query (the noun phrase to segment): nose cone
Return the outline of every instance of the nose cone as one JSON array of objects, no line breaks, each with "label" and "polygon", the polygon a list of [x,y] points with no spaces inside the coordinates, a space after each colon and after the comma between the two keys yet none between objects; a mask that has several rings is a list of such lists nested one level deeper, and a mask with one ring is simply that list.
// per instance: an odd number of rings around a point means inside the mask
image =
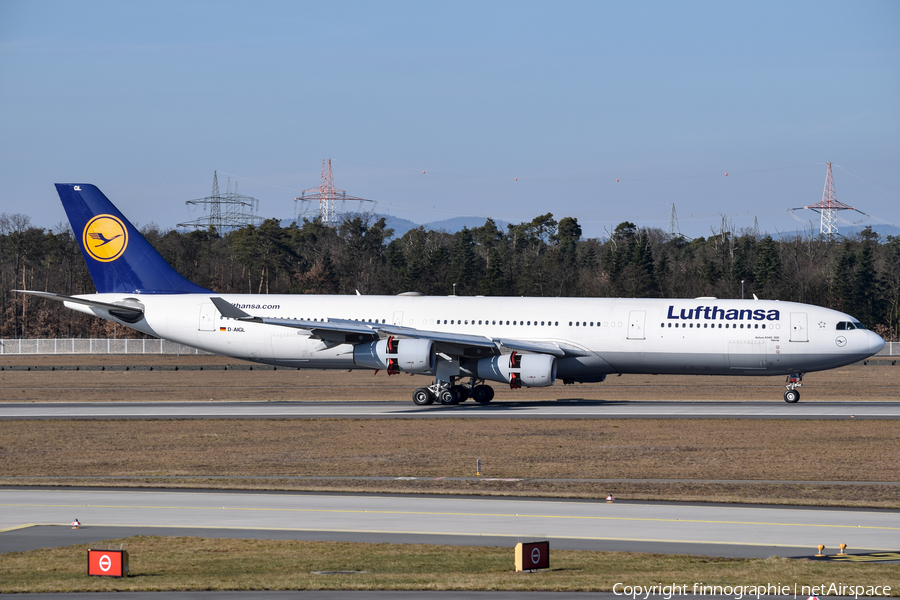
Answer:
[{"label": "nose cone", "polygon": [[867,331],[868,336],[869,346],[868,350],[871,356],[880,352],[884,348],[886,344],[883,338],[879,335],[871,331]]}]

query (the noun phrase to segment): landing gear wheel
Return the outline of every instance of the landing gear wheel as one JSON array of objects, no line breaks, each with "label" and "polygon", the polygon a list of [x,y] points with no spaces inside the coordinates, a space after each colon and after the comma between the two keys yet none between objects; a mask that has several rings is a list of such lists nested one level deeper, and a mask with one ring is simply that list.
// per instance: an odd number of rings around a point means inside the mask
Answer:
[{"label": "landing gear wheel", "polygon": [[417,405],[423,406],[432,404],[436,400],[428,388],[423,387],[416,389],[413,395],[413,402]]},{"label": "landing gear wheel", "polygon": [[458,402],[462,403],[469,399],[469,389],[462,385],[454,385],[452,388],[455,392],[458,398]]},{"label": "landing gear wheel", "polygon": [[480,404],[487,404],[494,398],[494,392],[493,388],[487,385],[477,385],[472,391],[472,396],[475,401]]},{"label": "landing gear wheel", "polygon": [[456,393],[454,389],[448,388],[440,391],[438,395],[438,401],[443,405],[453,405],[458,404],[460,400]]},{"label": "landing gear wheel", "polygon": [[784,394],[784,398],[785,402],[792,403],[796,403],[800,400],[800,395],[799,391],[795,390],[787,390]]}]

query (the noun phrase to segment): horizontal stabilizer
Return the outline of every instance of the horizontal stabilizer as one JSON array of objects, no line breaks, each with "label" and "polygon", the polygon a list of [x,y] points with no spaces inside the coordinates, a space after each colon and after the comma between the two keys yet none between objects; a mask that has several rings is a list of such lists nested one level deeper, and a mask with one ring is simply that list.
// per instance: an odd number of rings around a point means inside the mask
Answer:
[{"label": "horizontal stabilizer", "polygon": [[76,297],[46,292],[23,290],[13,290],[14,292],[32,295],[46,298],[51,300],[85,305],[126,314],[132,317],[138,317],[143,314],[144,310],[142,307],[133,305],[108,303]]}]

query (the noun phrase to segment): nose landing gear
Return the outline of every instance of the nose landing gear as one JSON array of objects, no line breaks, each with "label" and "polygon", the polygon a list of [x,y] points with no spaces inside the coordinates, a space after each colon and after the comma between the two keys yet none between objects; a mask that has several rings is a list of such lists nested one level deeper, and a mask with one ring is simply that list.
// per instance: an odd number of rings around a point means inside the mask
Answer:
[{"label": "nose landing gear", "polygon": [[786,386],[787,390],[784,394],[784,401],[790,403],[795,403],[799,401],[800,397],[800,393],[796,388],[802,387],[802,378],[803,374],[799,373],[792,373],[786,378],[787,383]]}]

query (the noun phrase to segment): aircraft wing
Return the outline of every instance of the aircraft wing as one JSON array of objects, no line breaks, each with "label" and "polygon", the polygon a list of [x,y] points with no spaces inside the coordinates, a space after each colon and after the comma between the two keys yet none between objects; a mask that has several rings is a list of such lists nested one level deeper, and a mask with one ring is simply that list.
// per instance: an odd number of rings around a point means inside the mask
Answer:
[{"label": "aircraft wing", "polygon": [[541,342],[502,338],[494,339],[501,345],[510,349],[531,352],[549,354],[559,357],[563,357],[570,353],[553,342]]},{"label": "aircraft wing", "polygon": [[315,337],[326,341],[342,343],[358,343],[377,340],[379,336],[376,330],[370,325],[357,322],[340,320],[332,321],[315,321],[291,319],[282,319],[252,316],[221,298],[217,297],[209,298],[224,317],[247,322],[263,323],[271,325],[308,330]]},{"label": "aircraft wing", "polygon": [[566,352],[555,344],[548,342],[542,342],[528,341],[509,338],[489,338],[484,336],[432,331],[393,325],[375,325],[377,329],[393,335],[402,335],[408,337],[428,339],[443,343],[490,348],[504,347],[515,350],[549,354],[560,357],[565,356]]},{"label": "aircraft wing", "polygon": [[210,299],[224,317],[245,321],[309,330],[316,337],[324,340],[347,343],[358,343],[377,340],[381,333],[419,339],[429,339],[439,344],[440,349],[450,354],[465,356],[487,356],[501,354],[501,347],[522,351],[546,354],[562,357],[568,354],[564,349],[554,343],[520,340],[512,338],[492,338],[476,335],[426,330],[390,324],[369,323],[340,319],[330,319],[326,321],[316,321],[255,317],[234,306],[221,298]]}]

